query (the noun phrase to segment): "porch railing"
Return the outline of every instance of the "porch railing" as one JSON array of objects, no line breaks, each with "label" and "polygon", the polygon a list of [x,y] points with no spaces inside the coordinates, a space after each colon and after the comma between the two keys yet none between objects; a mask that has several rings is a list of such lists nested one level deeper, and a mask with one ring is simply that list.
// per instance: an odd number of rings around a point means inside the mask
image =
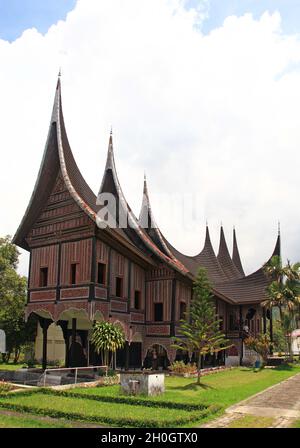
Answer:
[{"label": "porch railing", "polygon": [[43,374],[43,386],[46,387],[47,374],[50,373],[56,372],[58,373],[62,373],[70,371],[71,372],[75,372],[75,380],[73,384],[77,384],[78,378],[78,372],[94,370],[100,369],[107,370],[107,366],[106,366],[100,365],[102,366],[94,366],[80,367],[60,368],[53,368],[45,369],[44,373]]}]

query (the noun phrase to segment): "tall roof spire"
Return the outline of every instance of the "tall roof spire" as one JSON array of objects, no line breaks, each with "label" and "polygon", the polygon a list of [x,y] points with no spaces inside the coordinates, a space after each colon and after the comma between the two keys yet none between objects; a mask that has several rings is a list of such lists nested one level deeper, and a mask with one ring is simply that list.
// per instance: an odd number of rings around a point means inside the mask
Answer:
[{"label": "tall roof spire", "polygon": [[151,208],[147,184],[146,174],[144,173],[143,195],[143,198],[140,212],[139,217],[139,224],[140,224],[142,228],[149,229],[155,227],[157,227],[153,218]]},{"label": "tall roof spire", "polygon": [[243,276],[245,275],[240,257],[238,246],[237,242],[236,235],[235,227],[233,227],[233,247],[232,260],[234,264],[238,270],[241,274]]},{"label": "tall roof spire", "polygon": [[272,254],[271,259],[273,256],[277,256],[281,257],[281,240],[280,225],[278,228],[278,234],[274,250]]},{"label": "tall roof spire", "polygon": [[240,278],[242,275],[231,259],[228,249],[224,233],[223,226],[221,226],[220,231],[220,238],[219,249],[217,258],[222,268],[228,279],[233,279]]}]

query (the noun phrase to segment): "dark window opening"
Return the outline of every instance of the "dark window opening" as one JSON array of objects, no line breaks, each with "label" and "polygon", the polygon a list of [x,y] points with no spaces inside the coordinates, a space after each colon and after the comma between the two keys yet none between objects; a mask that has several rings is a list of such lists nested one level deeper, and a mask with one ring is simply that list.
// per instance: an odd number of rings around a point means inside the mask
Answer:
[{"label": "dark window opening", "polygon": [[155,303],[154,306],[154,321],[159,322],[163,321],[163,303]]},{"label": "dark window opening", "polygon": [[134,300],[134,308],[138,310],[141,309],[141,292],[137,290],[135,291]]},{"label": "dark window opening", "polygon": [[220,316],[219,321],[219,330],[222,331],[224,330],[224,320],[223,316]]},{"label": "dark window opening", "polygon": [[116,296],[118,297],[122,297],[123,295],[123,279],[120,277],[116,277]]},{"label": "dark window opening", "polygon": [[229,328],[231,331],[235,331],[239,330],[239,328],[238,324],[236,320],[236,316],[234,315],[230,315],[229,318]]},{"label": "dark window opening", "polygon": [[71,284],[76,284],[76,280],[77,268],[77,264],[71,264]]},{"label": "dark window opening", "polygon": [[40,269],[40,287],[44,287],[48,286],[48,268],[46,267]]},{"label": "dark window opening", "polygon": [[180,302],[180,319],[185,319],[186,307],[186,303],[184,302]]},{"label": "dark window opening", "polygon": [[106,265],[102,263],[98,263],[98,269],[97,278],[97,282],[104,285],[106,283],[105,279],[106,269]]}]

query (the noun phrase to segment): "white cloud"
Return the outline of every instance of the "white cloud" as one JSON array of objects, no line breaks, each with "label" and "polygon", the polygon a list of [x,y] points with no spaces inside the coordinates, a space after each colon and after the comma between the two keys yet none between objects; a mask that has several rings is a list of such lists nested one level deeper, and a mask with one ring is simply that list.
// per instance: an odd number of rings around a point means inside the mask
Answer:
[{"label": "white cloud", "polygon": [[[0,91],[1,205],[0,234],[14,233],[24,213],[37,175],[48,128],[58,67],[62,66],[63,100],[65,120],[72,149],[83,174],[94,191],[98,191],[104,168],[109,130],[113,125],[116,162],[122,187],[129,202],[138,215],[142,194],[143,169],[147,172],[154,212],[164,234],[181,250],[187,253],[197,253],[203,245],[205,220],[209,221],[212,238],[217,250],[219,225],[222,220],[230,243],[232,225],[236,224],[243,261],[248,272],[259,267],[270,254],[275,243],[277,220],[281,220],[284,256],[296,260],[300,258],[300,244],[298,232],[300,210],[297,205],[300,128],[299,123],[300,85],[300,41],[298,36],[284,35],[280,29],[280,13],[265,13],[257,21],[249,14],[239,17],[228,17],[221,27],[204,36],[199,29],[202,11],[184,9],[183,0],[101,0],[81,0],[65,20],[51,27],[45,37],[32,28],[11,44],[0,40]],[[182,192],[195,193],[197,205],[196,222],[184,228],[172,225],[169,213],[158,194],[162,192],[178,197]],[[22,258],[21,272],[26,272],[27,258]]]}]

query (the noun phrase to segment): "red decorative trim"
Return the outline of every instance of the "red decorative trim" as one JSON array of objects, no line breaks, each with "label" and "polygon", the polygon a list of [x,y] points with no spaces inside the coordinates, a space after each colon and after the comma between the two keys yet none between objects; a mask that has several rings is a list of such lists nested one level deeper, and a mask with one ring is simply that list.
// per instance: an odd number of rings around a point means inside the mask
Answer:
[{"label": "red decorative trim", "polygon": [[102,299],[107,299],[107,290],[104,288],[99,287],[95,287],[95,298]]},{"label": "red decorative trim", "polygon": [[63,301],[63,299],[78,298],[88,298],[89,296],[89,288],[85,287],[87,288],[76,288],[62,289],[60,293],[60,297]]},{"label": "red decorative trim", "polygon": [[144,323],[144,314],[142,313],[137,313],[131,312],[130,316],[130,320],[133,322],[140,322]]},{"label": "red decorative trim", "polygon": [[152,335],[150,334],[157,335],[169,335],[170,333],[170,325],[159,325],[155,326],[153,325],[147,327],[146,330],[147,335]]},{"label": "red decorative trim", "polygon": [[51,300],[55,301],[56,297],[56,291],[54,290],[46,291],[39,291],[31,292],[30,295],[30,302],[41,301],[51,301]]},{"label": "red decorative trim", "polygon": [[127,302],[121,302],[113,300],[111,302],[111,310],[121,311],[126,312],[127,310]]}]

